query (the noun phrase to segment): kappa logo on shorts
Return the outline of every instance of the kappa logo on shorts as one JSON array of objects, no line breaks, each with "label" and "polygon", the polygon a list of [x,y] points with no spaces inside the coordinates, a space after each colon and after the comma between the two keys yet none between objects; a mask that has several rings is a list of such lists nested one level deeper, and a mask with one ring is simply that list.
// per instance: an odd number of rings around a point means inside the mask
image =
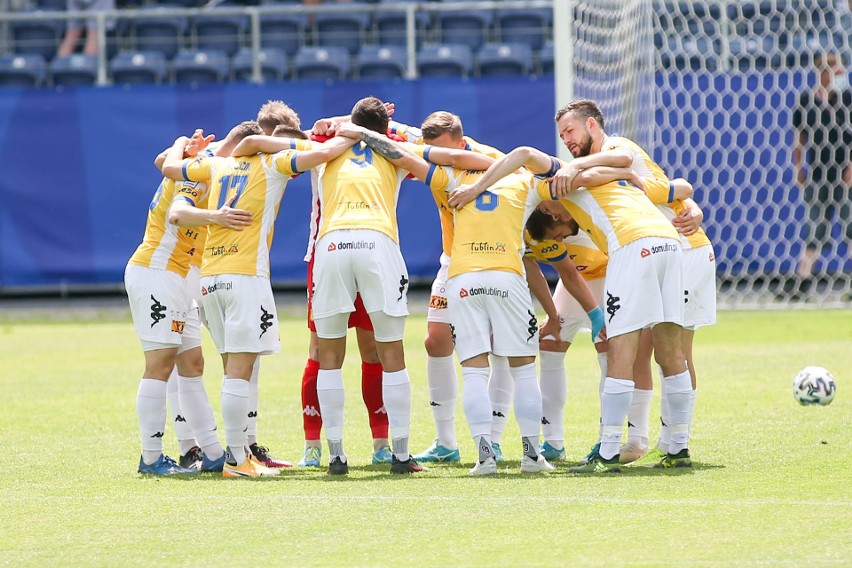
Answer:
[{"label": "kappa logo on shorts", "polygon": [[152,294],[150,297],[153,302],[151,306],[151,317],[153,321],[150,328],[152,328],[162,320],[166,318],[165,312],[167,309],[167,307],[159,302]]},{"label": "kappa logo on shorts", "polygon": [[440,296],[432,295],[430,299],[429,307],[433,309],[447,309],[448,305],[446,298]]},{"label": "kappa logo on shorts", "polygon": [[550,425],[551,423],[546,417],[542,417],[541,420],[541,424],[544,425]]},{"label": "kappa logo on shorts", "polygon": [[455,346],[456,342],[456,338],[455,327],[453,324],[449,324],[450,329],[451,333],[451,337],[454,344]]},{"label": "kappa logo on shorts", "polygon": [[610,323],[615,314],[622,306],[617,302],[620,302],[620,297],[614,296],[607,291],[607,312],[609,315],[609,319]]},{"label": "kappa logo on shorts", "polygon": [[400,279],[400,284],[399,289],[400,295],[397,300],[398,302],[401,301],[405,293],[405,289],[409,281],[405,275],[403,274]]},{"label": "kappa logo on shorts", "polygon": [[260,325],[261,333],[259,338],[263,336],[266,332],[274,324],[270,321],[275,317],[262,307],[264,306],[260,306],[261,311],[263,312],[260,318]]},{"label": "kappa logo on shorts", "polygon": [[528,330],[529,335],[526,342],[528,342],[535,336],[538,331],[538,324],[536,315],[532,311],[528,310],[528,314],[530,318],[528,322]]},{"label": "kappa logo on shorts", "polygon": [[180,334],[184,332],[185,325],[185,321],[172,320],[171,325],[171,331]]}]

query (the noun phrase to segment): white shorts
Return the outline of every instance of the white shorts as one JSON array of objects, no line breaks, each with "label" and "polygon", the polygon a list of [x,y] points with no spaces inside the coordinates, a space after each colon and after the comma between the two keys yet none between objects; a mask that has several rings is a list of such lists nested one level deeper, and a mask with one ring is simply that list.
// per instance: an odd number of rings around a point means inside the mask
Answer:
[{"label": "white shorts", "polygon": [[179,353],[201,346],[200,326],[197,309],[193,308],[191,288],[186,279],[174,272],[167,270],[150,268],[132,264],[127,264],[124,277],[134,326],[141,341],[144,351],[177,347]]},{"label": "white shorts", "polygon": [[684,327],[691,330],[716,323],[716,276],[715,255],[711,245],[683,250],[683,278],[685,294],[684,315]]},{"label": "white shorts", "polygon": [[201,277],[202,302],[207,320],[207,324],[219,353],[256,353],[260,355],[267,355],[280,351],[279,326],[276,307],[269,279],[257,276],[224,274]]},{"label": "white shorts", "polygon": [[203,326],[207,327],[207,323],[201,299],[200,268],[199,266],[191,265],[186,278],[193,301],[193,305],[197,307],[198,311],[198,319]]},{"label": "white shorts", "polygon": [[453,277],[447,283],[448,308],[458,360],[462,362],[483,353],[492,353],[499,356],[512,357],[535,356],[538,352],[538,323],[527,284],[525,278],[514,273],[496,270],[464,273]]},{"label": "white shorts", "polygon": [[[560,339],[564,342],[573,342],[576,335],[581,329],[591,330],[591,323],[586,312],[575,298],[568,291],[560,280],[553,295],[554,304],[561,320]],[[594,296],[601,306],[605,305],[603,300],[605,283],[604,277],[586,281]]]},{"label": "white shorts", "polygon": [[657,237],[645,237],[632,242],[612,252],[608,263],[603,307],[605,314],[607,337],[614,337],[666,322],[683,325],[684,288],[681,243],[672,239]]},{"label": "white shorts", "polygon": [[316,245],[313,275],[313,321],[343,313],[353,313],[356,294],[360,293],[367,314],[380,311],[392,317],[403,317],[408,315],[407,303],[408,275],[398,244],[385,234],[371,230],[337,230],[329,233],[320,238]]},{"label": "white shorts", "polygon": [[443,323],[447,324],[451,323],[449,317],[447,306],[447,297],[446,288],[450,258],[447,254],[442,253],[440,259],[440,268],[432,284],[430,300],[427,316],[427,322]]}]

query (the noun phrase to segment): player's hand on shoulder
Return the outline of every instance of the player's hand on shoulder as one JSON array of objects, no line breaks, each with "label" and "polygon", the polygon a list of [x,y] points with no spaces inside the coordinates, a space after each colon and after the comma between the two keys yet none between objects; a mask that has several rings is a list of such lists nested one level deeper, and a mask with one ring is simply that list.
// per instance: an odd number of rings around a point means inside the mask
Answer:
[{"label": "player's hand on shoulder", "polygon": [[578,168],[569,164],[559,169],[554,175],[551,180],[551,187],[553,195],[558,198],[565,198],[572,190],[571,185],[574,179],[579,172]]},{"label": "player's hand on shoulder", "polygon": [[695,210],[692,208],[687,208],[679,214],[672,220],[672,224],[681,235],[689,236],[697,232],[703,219],[703,213],[699,210]]},{"label": "player's hand on shoulder", "polygon": [[451,191],[448,200],[450,206],[456,209],[460,209],[478,197],[482,191],[478,188],[476,184],[463,184]]},{"label": "player's hand on shoulder", "polygon": [[356,139],[360,139],[364,128],[360,126],[354,124],[350,122],[346,122],[339,125],[339,127],[336,133],[338,136],[342,136],[347,138]]},{"label": "player's hand on shoulder", "polygon": [[324,118],[316,121],[312,127],[311,134],[319,136],[335,136],[338,126],[339,126],[337,122],[330,118]]}]

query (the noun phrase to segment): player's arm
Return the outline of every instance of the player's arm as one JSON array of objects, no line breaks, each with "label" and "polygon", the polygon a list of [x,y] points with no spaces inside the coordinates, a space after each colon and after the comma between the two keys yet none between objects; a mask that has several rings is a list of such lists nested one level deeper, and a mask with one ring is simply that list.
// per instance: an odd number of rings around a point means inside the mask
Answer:
[{"label": "player's arm", "polygon": [[312,149],[295,152],[293,156],[293,168],[295,172],[304,172],[338,157],[341,155],[355,143],[355,140],[339,136],[322,143],[314,145]]},{"label": "player's arm", "polygon": [[409,125],[391,120],[388,127],[389,131],[402,137],[407,141],[411,143],[417,143],[422,140],[422,132],[419,128]]},{"label": "player's arm", "polygon": [[588,315],[592,324],[592,339],[596,338],[604,326],[604,314],[602,310],[585,280],[581,275],[576,266],[570,258],[567,256],[559,260],[551,263],[559,275],[563,285],[568,292],[575,298]]},{"label": "player's arm", "polygon": [[[422,157],[429,162],[435,164],[443,166],[450,166],[459,169],[475,171],[483,171],[488,169],[494,162],[494,158],[478,153],[460,149],[454,149],[427,145],[422,147]],[[418,145],[410,144],[406,149],[414,153]]]},{"label": "player's arm", "polygon": [[690,236],[698,231],[704,218],[703,212],[696,202],[690,198],[682,200],[686,208],[671,221],[673,225],[679,233],[685,236]]},{"label": "player's arm", "polygon": [[[199,152],[203,150],[215,139],[215,135],[211,134],[205,137],[203,133],[203,129],[196,129],[185,148],[183,157],[188,158],[196,156]],[[159,170],[161,170],[169,149],[167,148],[155,157],[155,167]]]},{"label": "player's arm", "polygon": [[[184,136],[182,136],[176,139],[172,147],[167,151],[162,167],[162,172],[164,176],[172,180],[183,181],[189,179],[185,170],[186,161],[184,158],[185,149],[190,139]],[[196,178],[191,181],[202,181],[207,178],[200,179]]]},{"label": "player's arm", "polygon": [[475,199],[492,185],[504,177],[512,173],[521,167],[525,167],[535,175],[550,175],[557,170],[561,163],[540,150],[527,146],[517,148],[494,162],[483,175],[472,184],[459,186],[450,196],[449,203],[454,208],[459,209]]},{"label": "player's arm", "polygon": [[273,154],[284,150],[293,149],[307,149],[311,147],[311,143],[308,141],[279,137],[263,135],[250,135],[241,140],[233,150],[231,155],[236,157],[245,156],[251,156],[260,153]]},{"label": "player's arm", "polygon": [[552,175],[552,190],[555,197],[564,198],[572,189],[572,181],[580,171],[594,167],[628,168],[632,166],[634,157],[632,153],[626,148],[616,148],[599,152],[582,157],[574,159]]},{"label": "player's arm", "polygon": [[419,156],[410,152],[401,145],[378,133],[353,124],[350,122],[340,126],[340,136],[363,141],[374,151],[383,156],[397,167],[408,171],[422,182],[429,184],[429,172],[434,167]]},{"label": "player's arm", "polygon": [[213,224],[235,230],[240,231],[251,224],[253,216],[250,211],[230,208],[238,194],[233,194],[219,210],[211,210],[197,207],[189,198],[177,197],[169,208],[168,221],[174,225],[184,227],[195,227]]},{"label": "player's arm", "polygon": [[645,189],[645,184],[643,179],[631,168],[617,168],[609,166],[596,166],[581,171],[575,176],[571,183],[571,190],[574,191],[582,187],[596,187],[608,183],[621,180],[625,180],[641,189]]},{"label": "player's arm", "polygon": [[[313,134],[318,136],[329,137],[335,136],[341,124],[351,121],[351,115],[341,115],[332,117],[318,119],[313,125],[311,130],[305,133],[309,135]],[[395,103],[385,102],[384,105],[390,117],[395,113]],[[390,122],[393,124],[398,124],[396,123]]]},{"label": "player's arm", "polygon": [[549,286],[536,260],[532,256],[524,255],[523,260],[528,286],[531,292],[545,311],[547,318],[540,329],[540,338],[545,339],[552,339],[556,341],[561,341],[560,332],[561,327],[560,322],[560,317],[554,304]]}]

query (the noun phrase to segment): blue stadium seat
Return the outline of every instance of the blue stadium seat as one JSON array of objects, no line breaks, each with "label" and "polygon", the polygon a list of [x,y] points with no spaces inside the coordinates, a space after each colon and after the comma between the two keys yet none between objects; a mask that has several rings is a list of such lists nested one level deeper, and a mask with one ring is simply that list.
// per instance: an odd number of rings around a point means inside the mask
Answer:
[{"label": "blue stadium seat", "polygon": [[471,74],[473,67],[472,49],[467,45],[434,44],[425,46],[417,53],[417,63],[420,76],[425,77],[442,77],[450,76],[467,78]]},{"label": "blue stadium seat", "polygon": [[540,72],[546,75],[550,75],[554,74],[554,45],[552,41],[546,41],[539,55],[539,60]]},{"label": "blue stadium seat", "polygon": [[365,40],[366,31],[370,23],[370,17],[368,13],[360,12],[351,13],[333,13],[317,14],[314,32],[314,44],[323,47],[340,47],[345,49],[351,54],[357,54]]},{"label": "blue stadium seat", "polygon": [[121,52],[110,61],[110,68],[114,84],[132,84],[161,83],[167,80],[168,76],[165,58],[162,53],[154,51],[147,52]]},{"label": "blue stadium seat", "polygon": [[172,59],[184,45],[184,40],[188,27],[188,18],[161,15],[164,7],[177,8],[181,6],[165,5],[143,8],[152,15],[132,20],[131,29],[132,45],[139,51],[157,51],[161,53],[168,59]]},{"label": "blue stadium seat", "polygon": [[304,47],[296,55],[293,62],[294,74],[297,79],[322,79],[329,80],[342,79],[349,75],[350,67],[349,54],[345,49],[338,47]]},{"label": "blue stadium seat", "polygon": [[[249,27],[249,17],[242,15],[219,15],[215,10],[193,17],[192,22],[196,48],[201,51],[222,51],[232,57],[243,45],[243,39]],[[228,4],[222,3],[219,7],[239,7],[239,5]]]},{"label": "blue stadium seat", "polygon": [[493,20],[493,13],[488,10],[461,10],[457,11],[450,11],[438,12],[436,16],[440,33],[440,41],[445,44],[459,44],[466,45],[473,50],[478,50],[489,38],[490,30]]},{"label": "blue stadium seat", "polygon": [[496,18],[500,34],[500,38],[503,43],[522,43],[527,45],[534,51],[540,50],[550,35],[552,16],[552,9],[501,9],[496,11]]},{"label": "blue stadium seat", "polygon": [[[378,43],[382,45],[407,45],[407,16],[405,12],[388,10],[390,11],[379,11],[374,14],[374,20]],[[431,15],[419,9],[415,14],[415,24],[416,46],[418,50],[424,41],[427,33],[431,26]],[[384,4],[397,4],[416,3],[418,0],[384,0]]]},{"label": "blue stadium seat", "polygon": [[220,83],[227,80],[229,72],[229,62],[227,54],[221,51],[186,50],[178,53],[173,60],[172,64],[175,81],[181,83]]},{"label": "blue stadium seat", "polygon": [[35,8],[41,10],[56,10],[63,11],[67,9],[67,0],[36,0],[35,4]]},{"label": "blue stadium seat", "polygon": [[[29,54],[40,55],[46,60],[51,60],[55,55],[65,29],[65,24],[63,20],[40,20],[36,21],[13,21],[10,25],[11,36],[14,52],[18,54]],[[33,14],[52,14],[56,11],[42,10],[22,12]]]},{"label": "blue stadium seat", "polygon": [[[264,81],[280,81],[285,79],[289,74],[289,68],[286,53],[279,49],[267,48],[261,50],[258,54],[262,75]],[[251,81],[253,72],[254,54],[252,50],[248,48],[244,48],[235,55],[232,60],[232,68],[235,81]]]},{"label": "blue stadium seat", "polygon": [[306,16],[299,14],[270,14],[261,16],[260,20],[261,38],[261,47],[279,49],[292,56],[296,53],[301,46],[305,44],[305,33],[308,28],[308,20]]},{"label": "blue stadium seat", "polygon": [[68,86],[91,85],[96,83],[98,71],[98,61],[97,56],[75,54],[73,55],[58,57],[54,58],[50,65],[50,71],[53,85],[58,86]]},{"label": "blue stadium seat", "polygon": [[477,62],[480,76],[503,76],[526,75],[531,73],[533,64],[532,51],[529,45],[521,43],[490,43],[483,46],[477,54]]},{"label": "blue stadium seat", "polygon": [[46,72],[46,64],[44,58],[39,55],[31,54],[27,55],[10,55],[0,56],[0,86],[5,87],[36,87],[40,86],[45,82]]},{"label": "blue stadium seat", "polygon": [[390,79],[403,78],[406,73],[407,50],[400,46],[365,46],[356,57],[356,67],[358,76],[363,79]]},{"label": "blue stadium seat", "polygon": [[782,60],[781,51],[777,49],[773,38],[765,36],[732,37],[729,42],[729,48],[731,57],[732,67],[742,71],[756,69],[776,68],[781,66]]}]

